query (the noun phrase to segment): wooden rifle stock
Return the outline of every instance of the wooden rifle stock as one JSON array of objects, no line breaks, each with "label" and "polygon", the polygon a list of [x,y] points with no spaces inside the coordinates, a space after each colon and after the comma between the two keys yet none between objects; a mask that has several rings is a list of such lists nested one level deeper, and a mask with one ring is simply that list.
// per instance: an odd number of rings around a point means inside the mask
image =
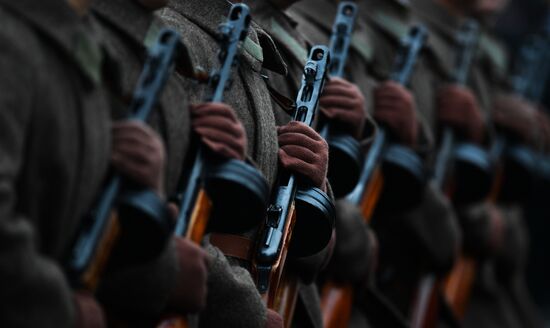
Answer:
[{"label": "wooden rifle stock", "polygon": [[471,293],[471,289],[474,282],[477,268],[476,260],[466,255],[461,255],[457,262],[455,264],[452,271],[446,279],[444,287],[444,294],[447,301],[453,310],[457,318],[461,319],[464,317],[469,298]]},{"label": "wooden rifle stock", "polygon": [[[465,314],[472,287],[476,277],[477,263],[475,259],[468,255],[462,254],[454,266],[451,272],[446,279],[444,283],[444,289],[443,291],[445,298],[454,312],[457,318],[462,319]],[[503,171],[501,165],[497,165],[492,188],[488,198],[488,202],[496,202],[502,186],[503,176]],[[504,143],[496,148],[501,146],[504,147]]]},{"label": "wooden rifle stock", "polygon": [[[120,231],[120,224],[116,210],[118,199],[124,183],[119,175],[113,174],[109,178],[103,191],[99,196],[88,216],[84,219],[83,224],[76,238],[66,266],[66,272],[69,279],[74,288],[95,291],[108,261],[113,248],[117,241]],[[176,32],[169,29],[163,29],[154,45],[148,49],[148,56],[136,87],[130,106],[131,118],[145,122],[156,105],[168,78],[172,74],[176,58],[183,47],[179,41],[179,36]]]},{"label": "wooden rifle stock", "polygon": [[[279,187],[275,190],[271,205],[269,206],[266,221],[262,230],[259,235],[257,250],[254,258],[253,269],[258,289],[267,306],[283,316],[285,327],[290,327],[292,320],[298,292],[298,277],[287,267],[286,262],[294,227],[296,223],[296,216],[295,201],[298,190],[298,183],[295,176],[289,172],[280,169],[278,180]],[[312,126],[318,110],[320,96],[324,86],[330,62],[330,53],[327,47],[315,46],[311,50],[308,60],[304,68],[302,83],[296,101],[296,109],[293,120]]]},{"label": "wooden rifle stock", "polygon": [[287,232],[282,245],[281,257],[273,264],[271,275],[269,279],[270,286],[267,293],[262,296],[267,307],[279,313],[284,318],[284,327],[290,327],[291,325],[297,298],[297,293],[298,277],[293,273],[287,271],[286,261],[287,257],[293,230],[296,219],[296,211],[293,203],[289,212],[289,216],[286,221],[285,228]]},{"label": "wooden rifle stock", "polygon": [[[212,202],[206,192],[203,185],[205,158],[202,145],[198,144],[188,163],[190,167],[186,166],[188,173],[180,185],[180,210],[174,232],[176,236],[187,238],[197,244],[201,244],[205,234],[212,210]],[[238,58],[239,45],[247,36],[251,21],[249,9],[245,4],[234,4],[230,10],[226,22],[219,26],[221,43],[218,57],[221,63],[220,69],[211,73],[209,80],[209,84],[212,90],[212,94],[208,100],[214,102],[223,102],[223,95],[230,83],[232,70],[236,65]],[[157,328],[185,328],[189,327],[188,319],[180,315],[167,315],[157,324]]]}]

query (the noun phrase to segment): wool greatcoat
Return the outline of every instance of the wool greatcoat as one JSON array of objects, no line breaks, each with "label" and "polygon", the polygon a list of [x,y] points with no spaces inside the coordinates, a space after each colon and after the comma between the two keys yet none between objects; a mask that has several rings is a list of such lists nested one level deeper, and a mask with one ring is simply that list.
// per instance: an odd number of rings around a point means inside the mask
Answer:
[{"label": "wool greatcoat", "polygon": [[[392,215],[375,218],[375,229],[379,235],[381,246],[381,261],[392,257],[394,264],[407,274],[398,279],[403,280],[395,292],[389,290],[385,292],[401,310],[403,315],[407,316],[414,290],[416,275],[426,269],[424,265],[421,269],[418,264],[428,259],[427,267],[443,271],[448,270],[455,257],[459,237],[456,220],[448,203],[431,185],[426,191],[422,202],[417,208],[396,217]],[[359,3],[359,15],[350,55],[353,70],[349,70],[352,81],[356,80],[368,91],[367,99],[372,99],[373,83],[367,80],[383,81],[390,77],[399,42],[407,33],[414,20],[408,7],[404,4],[393,1],[369,1]],[[430,165],[434,149],[433,128],[434,106],[433,101],[434,89],[430,82],[424,55],[422,53],[409,86],[415,97],[421,129],[418,150],[426,159],[426,164]],[[329,39],[337,4],[328,0],[319,1],[307,0],[297,3],[290,12],[299,22],[298,28],[320,41]],[[402,243],[406,239],[409,246],[404,248]],[[418,272],[411,273],[410,267],[415,267]],[[362,73],[358,68],[365,68]]]},{"label": "wool greatcoat", "polygon": [[[224,101],[232,106],[245,128],[248,137],[247,158],[253,162],[272,186],[276,177],[278,162],[277,154],[278,148],[276,125],[270,96],[262,76],[263,69],[285,72],[286,68],[271,38],[264,31],[253,25],[244,43],[237,72],[233,73],[230,89],[226,91]],[[249,272],[238,265],[250,268],[250,260],[243,261],[228,257],[231,266],[224,262],[225,258],[217,248],[210,248],[210,254],[217,260],[211,269],[209,279],[209,291],[206,309],[200,314],[200,327],[263,327],[266,319],[266,311]],[[188,0],[184,1],[174,0],[169,2],[168,7],[160,11],[160,16],[165,23],[180,32],[182,36],[182,42],[188,46],[192,60],[198,70],[209,72],[220,65],[218,58],[219,45],[216,38],[219,24],[225,20],[230,7],[229,2],[218,0]],[[196,99],[204,99],[207,91],[204,87]],[[246,233],[246,237],[253,239],[256,233],[255,229]],[[231,272],[230,275],[223,272]]]},{"label": "wool greatcoat", "polygon": [[0,101],[0,275],[1,286],[0,327],[75,327],[75,311],[71,290],[62,270],[62,265],[80,222],[100,187],[108,166],[110,151],[110,122],[108,102],[100,86],[103,56],[98,44],[94,41],[78,16],[62,0],[22,1],[2,0],[0,4],[0,41],[2,48],[0,55],[0,69],[2,73]]},{"label": "wool greatcoat", "polygon": [[[126,103],[122,106],[113,106],[111,114],[114,119],[121,119],[129,116],[128,108],[146,57],[146,39],[154,18],[153,13],[140,6],[137,2],[128,0],[114,0],[110,1],[98,0],[92,3],[92,21],[96,30],[108,52],[118,64],[117,91]],[[177,262],[174,248],[170,245],[163,257],[146,266],[115,274],[105,280],[98,294],[99,299],[113,312],[143,321],[142,314],[160,314],[166,305],[170,293],[176,284],[176,276]],[[162,136],[166,149],[165,191],[168,196],[174,194],[189,139],[189,113],[186,108],[187,100],[184,96],[183,83],[175,73],[168,81],[160,99],[160,105],[151,114],[150,123]],[[122,282],[142,284],[139,277],[145,275],[155,282],[143,297],[121,290]],[[125,300],[120,307],[114,304],[111,296],[114,292]],[[135,276],[133,281],[128,275]],[[153,35],[150,39],[155,40]]]},{"label": "wool greatcoat", "polygon": [[[114,52],[121,64],[121,80],[123,92],[128,95],[132,92],[143,65],[145,46],[149,44],[163,24],[161,20],[132,0],[96,0],[93,4],[94,15],[102,33],[103,39],[110,51]],[[190,137],[190,119],[187,104],[201,102],[204,92],[203,87],[196,82],[175,74],[169,80],[161,98],[157,114],[152,117],[152,123],[159,131],[164,139],[167,150],[166,193],[171,196],[176,193],[176,185],[180,178]],[[236,325],[243,320],[240,314],[245,309],[253,311],[255,306],[241,301],[243,308],[229,307],[225,305],[231,303],[230,299],[257,300],[255,289],[245,270],[237,266],[231,266],[221,252],[210,244],[206,248],[210,256],[208,280],[208,302],[209,306],[200,319],[200,326],[218,326],[221,320],[226,320],[225,324]],[[260,325],[264,319],[261,315],[251,316],[250,322],[242,322],[246,326]],[[163,276],[158,281],[170,281],[171,275],[170,270],[164,270]],[[209,308],[217,308],[216,315],[210,316]],[[117,281],[113,281],[110,287],[115,287]],[[224,311],[219,311],[223,304]],[[196,325],[194,321],[189,325]],[[167,293],[158,293],[159,296]]]},{"label": "wool greatcoat", "polygon": [[[488,206],[496,206],[501,215],[505,231],[502,242],[502,247],[494,253],[487,250],[481,250],[482,255],[490,252],[493,257],[480,259],[479,267],[464,321],[465,327],[535,327],[538,319],[533,310],[532,302],[526,292],[523,274],[525,257],[527,256],[527,237],[521,212],[516,205],[476,205],[477,210],[471,209],[466,212],[481,214],[478,221],[489,220]],[[495,96],[505,88],[508,63],[507,55],[503,48],[488,32],[482,24],[477,52],[468,83],[478,98],[484,117],[488,122],[489,138],[493,131],[490,113]],[[413,11],[424,21],[432,31],[430,43],[434,74],[443,81],[451,80],[456,59],[457,33],[464,20],[450,14],[445,8],[431,0],[412,0]],[[490,237],[486,236],[480,240],[486,240]],[[485,234],[490,235],[490,231],[486,230]],[[483,244],[475,247],[482,248]]]},{"label": "wool greatcoat", "polygon": [[[295,99],[301,82],[304,66],[307,59],[310,47],[314,44],[326,44],[326,42],[310,43],[307,36],[300,33],[296,22],[290,17],[267,0],[249,1],[255,21],[272,36],[287,65],[288,72],[285,76],[275,73],[269,74],[269,83],[272,88],[276,89],[278,93],[290,99]],[[319,305],[318,294],[312,284],[306,288],[301,289],[301,301],[298,305],[293,324],[297,327],[309,326],[322,327]],[[355,228],[360,229],[358,234],[366,234],[360,238],[355,238],[360,244],[354,244],[355,249],[359,248],[356,261],[365,265],[355,266],[350,266],[352,273],[356,267],[359,272],[364,272],[368,254],[367,237],[367,228],[360,217],[355,217],[344,222],[354,225],[351,231]],[[279,109],[275,111],[280,124],[288,122],[289,116]],[[344,221],[339,218],[342,213],[341,206],[337,206],[337,227],[341,227]],[[364,135],[368,136],[363,142],[368,145],[373,129],[372,122],[369,122],[369,132]],[[343,229],[337,229],[337,242],[350,239],[338,233]],[[337,245],[336,249],[342,248]]]},{"label": "wool greatcoat", "polygon": [[[295,100],[302,81],[303,69],[308,57],[311,45],[302,34],[298,32],[295,22],[281,10],[267,0],[246,1],[251,9],[253,18],[273,39],[287,66],[287,75],[282,75],[275,72],[267,72],[268,84],[279,94],[291,101]],[[308,259],[301,259],[292,263],[297,272],[307,272],[307,274],[301,274],[302,282],[299,300],[293,322],[293,327],[322,327],[322,319],[320,309],[319,294],[315,285],[311,283],[312,278],[316,276],[322,263],[326,263],[328,248]],[[291,117],[274,102],[275,116],[279,125],[288,123]],[[363,228],[366,232],[365,226],[359,226]]]}]

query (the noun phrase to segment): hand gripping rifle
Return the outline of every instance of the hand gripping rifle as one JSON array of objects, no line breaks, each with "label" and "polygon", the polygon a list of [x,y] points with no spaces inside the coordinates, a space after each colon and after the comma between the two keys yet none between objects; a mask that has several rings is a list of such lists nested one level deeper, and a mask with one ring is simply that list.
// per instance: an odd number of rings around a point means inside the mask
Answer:
[{"label": "hand gripping rifle", "polygon": [[[262,174],[252,167],[244,162],[239,160],[217,158],[212,154],[194,136],[195,148],[191,150],[184,169],[185,173],[178,189],[178,197],[180,201],[180,210],[174,232],[176,236],[188,238],[198,244],[201,243],[207,228],[214,231],[235,233],[245,231],[254,226],[258,219],[264,215],[268,200],[269,187]],[[223,102],[225,92],[230,86],[232,71],[238,67],[238,56],[241,44],[247,37],[251,21],[249,8],[243,4],[234,4],[231,8],[225,23],[221,24],[219,28],[220,49],[218,55],[220,62],[220,68],[210,73],[209,84],[212,93],[208,100],[214,102]],[[159,328],[178,327],[187,327],[185,318],[176,316],[167,318],[158,325]],[[230,222],[223,222],[223,216],[227,217],[227,212],[237,219]]]},{"label": "hand gripping rifle", "polygon": [[[495,186],[493,198],[506,202],[521,202],[526,200],[529,196],[535,180],[542,178],[548,180],[549,176],[543,172],[548,171],[549,162],[542,154],[538,154],[536,150],[510,135],[499,132],[491,150],[492,158],[497,168],[499,186]],[[540,35],[535,35],[519,50],[519,58],[516,64],[512,81],[512,89],[518,95],[534,103],[539,103],[543,95],[544,86],[550,72],[549,40]]]},{"label": "hand gripping rifle", "polygon": [[[353,190],[358,181],[363,157],[361,147],[359,143],[355,138],[345,131],[334,126],[327,120],[322,126],[320,130],[320,135],[326,140],[329,145],[329,168],[328,177],[334,194],[336,198],[343,197]],[[347,61],[358,10],[357,4],[352,1],[342,1],[339,5],[332,31],[330,43],[331,62],[330,69],[330,75],[334,77],[344,77],[344,71]]]},{"label": "hand gripping rifle", "polygon": [[[336,198],[343,196],[351,192],[358,181],[363,159],[361,148],[358,142],[351,135],[336,131],[330,126],[330,122],[326,122],[322,128],[320,134],[328,143],[330,148],[328,178]],[[329,75],[337,77],[344,77],[344,71],[347,63],[350,45],[358,11],[357,4],[351,1],[342,1],[339,5],[333,26],[330,44],[331,62]],[[321,300],[324,327],[347,327],[349,321],[353,299],[353,287],[350,283],[344,285],[329,281],[322,287]]]},{"label": "hand gripping rifle", "polygon": [[[441,190],[456,203],[469,203],[482,200],[489,193],[492,180],[490,171],[491,165],[488,154],[481,147],[468,143],[458,142],[453,130],[447,127],[443,129],[441,147],[436,159],[433,179]],[[457,319],[462,319],[476,270],[474,260],[462,254],[444,284],[432,274],[425,276],[420,282],[412,320],[412,327],[435,327],[437,323],[440,303],[439,297],[441,289],[450,308]],[[459,85],[466,85],[476,53],[479,41],[479,24],[473,20],[467,20],[457,34],[458,45],[457,50],[458,54],[453,81]],[[452,181],[448,176],[453,175]]]},{"label": "hand gripping rifle", "polygon": [[[205,147],[198,142],[195,135],[195,149],[191,150],[184,171],[188,173],[181,181],[178,193],[180,200],[180,210],[175,230],[177,236],[187,237],[198,243],[201,242],[207,227],[216,231],[231,232],[241,232],[254,226],[258,217],[262,217],[266,207],[269,187],[262,175],[254,168],[240,160],[222,160],[209,153]],[[220,25],[220,50],[218,55],[221,65],[220,69],[212,72],[209,79],[209,83],[212,93],[208,100],[214,102],[223,102],[223,95],[230,85],[232,71],[238,66],[238,56],[240,43],[247,37],[251,19],[249,8],[243,4],[236,4],[231,7],[226,23]],[[226,213],[230,213],[239,220],[230,224],[218,218]],[[208,223],[210,217],[212,222]]]},{"label": "hand gripping rifle", "polygon": [[[450,127],[444,127],[442,134],[442,140],[440,150],[437,155],[433,177],[436,185],[454,201],[460,203],[478,201],[486,197],[491,185],[490,163],[487,153],[481,148],[476,145],[457,142],[454,132]],[[471,258],[461,256],[444,284],[432,274],[428,274],[421,279],[413,312],[412,327],[435,327],[437,323],[440,303],[439,295],[442,287],[447,302],[457,318],[462,316],[464,307],[469,295],[475,272],[475,265]],[[460,29],[457,36],[458,44],[457,50],[458,54],[453,81],[460,85],[466,85],[478,46],[479,36],[479,24],[473,20],[468,20]],[[449,187],[451,171],[454,177],[453,186]]]},{"label": "hand gripping rifle", "polygon": [[[406,206],[410,206],[409,202],[416,203],[415,195],[419,195],[424,185],[424,170],[422,161],[414,151],[406,147],[391,143],[388,134],[381,126],[363,164],[362,170],[359,181],[354,190],[346,197],[350,202],[360,207],[365,218],[370,220],[382,193],[387,194],[393,198],[393,202]],[[408,36],[403,40],[395,62],[391,79],[403,85],[408,85],[420,52],[423,48],[428,36],[427,31],[423,26],[414,26],[409,32]]]},{"label": "hand gripping rifle", "polygon": [[[258,289],[268,307],[278,312],[284,317],[285,327],[290,327],[297,296],[297,276],[290,271],[287,261],[287,255],[299,257],[315,254],[326,246],[331,237],[334,221],[334,211],[333,204],[325,193],[316,188],[304,188],[295,175],[287,171],[281,169],[278,176],[278,186],[275,190],[269,207],[265,224],[259,235],[253,269]],[[327,76],[330,57],[328,48],[321,46],[315,46],[311,50],[309,58],[305,66],[301,87],[297,96],[296,107],[293,119],[311,126],[317,113],[320,96]]]},{"label": "hand gripping rifle", "polygon": [[[480,201],[490,193],[492,183],[491,164],[489,154],[479,146],[469,143],[458,141],[452,128],[444,127],[442,134],[442,142],[436,160],[434,171],[434,179],[439,188],[447,193],[453,202],[462,204]],[[471,66],[474,60],[479,40],[479,24],[473,20],[468,20],[460,29],[457,36],[458,42],[458,54],[453,81],[459,85],[466,85]]]},{"label": "hand gripping rifle", "polygon": [[[170,236],[171,225],[163,203],[154,192],[138,189],[131,185],[118,174],[112,174],[109,178],[93,209],[85,219],[72,247],[66,267],[66,272],[69,279],[74,288],[84,288],[90,291],[95,291],[115,245],[123,235],[126,242],[135,241],[135,245],[144,244],[142,240],[147,240],[146,249],[137,251],[134,246],[135,254],[143,254],[141,260],[147,260],[147,256],[154,256],[163,249]],[[183,47],[179,41],[179,34],[169,29],[163,29],[155,43],[149,50],[147,59],[135,90],[130,107],[131,119],[146,121],[153,109],[157,104],[168,78],[172,74],[174,67],[174,61]],[[125,220],[125,216],[132,219]]]}]

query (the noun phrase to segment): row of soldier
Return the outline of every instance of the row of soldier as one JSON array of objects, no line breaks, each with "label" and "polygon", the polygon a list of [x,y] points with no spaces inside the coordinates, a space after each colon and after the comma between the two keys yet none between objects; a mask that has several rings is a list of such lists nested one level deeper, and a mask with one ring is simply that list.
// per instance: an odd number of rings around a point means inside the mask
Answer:
[{"label": "row of soldier", "polygon": [[237,5],[224,0],[0,0],[0,69],[3,73],[0,120],[0,327],[106,327],[110,326],[149,327],[457,327],[538,327],[540,323],[523,285],[527,240],[522,212],[529,166],[550,149],[550,122],[519,81],[512,83],[506,53],[491,36],[491,18],[505,6],[505,1],[413,0],[251,0]]}]

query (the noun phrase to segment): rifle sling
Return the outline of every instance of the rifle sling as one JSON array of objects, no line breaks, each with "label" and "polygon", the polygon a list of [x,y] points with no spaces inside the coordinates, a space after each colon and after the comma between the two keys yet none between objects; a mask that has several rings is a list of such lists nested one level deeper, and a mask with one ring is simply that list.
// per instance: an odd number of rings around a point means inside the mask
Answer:
[{"label": "rifle sling", "polygon": [[216,233],[212,233],[210,236],[210,243],[214,246],[220,249],[226,256],[249,262],[251,259],[251,252],[253,248],[253,243],[251,239],[242,236],[230,234]]}]

